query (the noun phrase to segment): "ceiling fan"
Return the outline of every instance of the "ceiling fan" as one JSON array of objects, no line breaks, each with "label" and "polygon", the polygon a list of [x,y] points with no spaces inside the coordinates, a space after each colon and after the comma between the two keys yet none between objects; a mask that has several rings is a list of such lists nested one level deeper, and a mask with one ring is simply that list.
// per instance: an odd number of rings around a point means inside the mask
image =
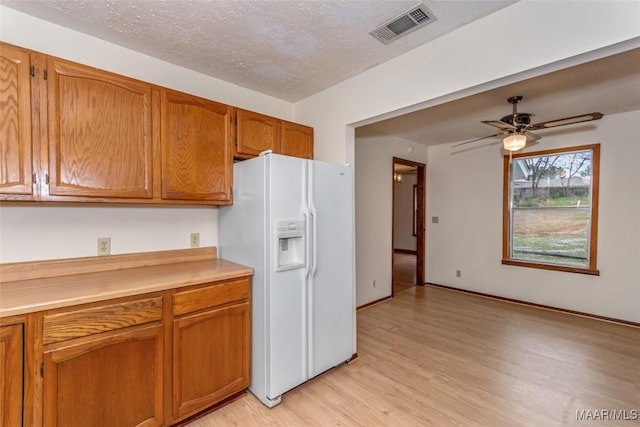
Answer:
[{"label": "ceiling fan", "polygon": [[519,113],[517,110],[517,104],[524,98],[521,96],[514,96],[507,99],[508,102],[513,105],[513,113],[503,117],[498,121],[496,120],[482,121],[482,123],[495,127],[501,130],[499,133],[492,135],[475,139],[457,144],[452,146],[453,148],[485,139],[497,137],[501,137],[503,142],[504,149],[508,151],[516,151],[525,147],[528,141],[533,142],[542,138],[530,131],[556,127],[601,119],[604,115],[598,112],[589,113],[571,117],[532,124],[531,119],[532,114],[528,113]]}]

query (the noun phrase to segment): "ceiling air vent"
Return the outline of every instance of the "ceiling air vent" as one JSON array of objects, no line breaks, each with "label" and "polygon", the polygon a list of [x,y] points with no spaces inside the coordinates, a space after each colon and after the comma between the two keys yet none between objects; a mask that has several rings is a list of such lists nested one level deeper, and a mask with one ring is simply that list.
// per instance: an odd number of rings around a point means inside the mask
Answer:
[{"label": "ceiling air vent", "polygon": [[384,44],[388,44],[402,36],[404,36],[436,20],[436,18],[433,14],[424,4],[420,4],[381,25],[370,33],[374,37]]}]

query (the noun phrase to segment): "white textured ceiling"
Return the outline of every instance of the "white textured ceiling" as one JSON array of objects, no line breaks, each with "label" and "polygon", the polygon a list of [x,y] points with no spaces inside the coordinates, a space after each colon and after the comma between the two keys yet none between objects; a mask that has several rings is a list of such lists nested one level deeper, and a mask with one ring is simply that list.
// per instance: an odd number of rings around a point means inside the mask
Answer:
[{"label": "white textured ceiling", "polygon": [[433,13],[437,20],[387,45],[383,45],[368,33],[380,25],[421,2],[417,0],[309,0],[305,1],[265,0],[220,1],[196,0],[0,0],[3,5],[42,19],[97,37],[134,50],[226,81],[289,101],[297,101],[397,56],[477,19],[481,18],[515,2],[509,1],[472,0],[440,1],[427,0],[423,2]]}]

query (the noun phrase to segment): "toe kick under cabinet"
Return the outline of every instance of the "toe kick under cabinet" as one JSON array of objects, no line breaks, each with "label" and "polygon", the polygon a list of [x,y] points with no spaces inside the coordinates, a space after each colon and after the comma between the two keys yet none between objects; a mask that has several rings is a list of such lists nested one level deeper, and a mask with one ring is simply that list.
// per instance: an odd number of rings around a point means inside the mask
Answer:
[{"label": "toe kick under cabinet", "polygon": [[[0,359],[15,374],[11,380],[4,374],[1,382],[5,405],[0,426],[43,426],[142,427],[175,425],[201,412],[213,409],[244,394],[250,383],[250,309],[251,269],[244,267],[239,274],[229,274],[228,268],[243,267],[220,261],[202,261],[190,264],[180,274],[190,281],[188,285],[166,284],[159,288],[154,285],[125,295],[116,293],[117,297],[56,306],[0,319]],[[119,274],[135,281],[153,283],[152,279],[132,269],[126,273],[114,272],[78,275],[71,286],[93,295],[96,291],[92,286],[105,286],[111,293],[117,284],[108,281]],[[0,283],[4,317],[10,313],[4,304],[24,289],[37,287],[36,280]],[[167,284],[173,280],[171,266],[148,267],[167,277]],[[217,270],[202,280],[191,281],[199,271]],[[61,282],[51,283],[48,288],[57,290]],[[45,283],[63,278],[40,280]],[[65,298],[58,295],[56,303]]]}]

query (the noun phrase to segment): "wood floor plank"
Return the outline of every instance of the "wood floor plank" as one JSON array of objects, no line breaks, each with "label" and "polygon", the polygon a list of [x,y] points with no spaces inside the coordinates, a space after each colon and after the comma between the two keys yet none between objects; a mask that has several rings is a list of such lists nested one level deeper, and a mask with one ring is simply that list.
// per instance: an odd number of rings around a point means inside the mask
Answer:
[{"label": "wood floor plank", "polygon": [[481,426],[640,426],[640,420],[577,421],[576,410],[625,410],[628,415],[640,412],[640,328],[476,296],[436,287],[426,286],[408,288],[395,294],[393,299],[357,312],[359,360],[349,365],[341,365],[285,394],[281,404],[269,410],[250,394],[192,423],[191,427],[230,426]]}]

